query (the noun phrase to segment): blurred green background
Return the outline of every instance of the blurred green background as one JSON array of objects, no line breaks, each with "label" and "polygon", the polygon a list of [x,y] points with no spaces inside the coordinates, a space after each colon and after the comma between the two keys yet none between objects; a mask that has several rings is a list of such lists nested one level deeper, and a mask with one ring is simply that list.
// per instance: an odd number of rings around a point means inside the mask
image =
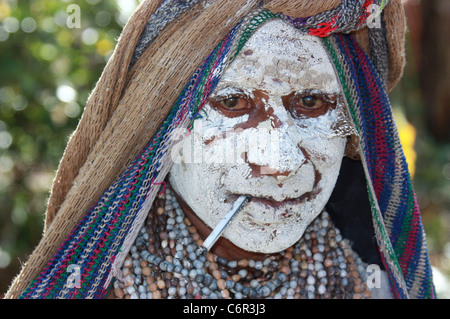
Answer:
[{"label": "blurred green background", "polygon": [[[0,295],[6,291],[13,278],[41,238],[47,197],[52,180],[68,139],[78,122],[89,94],[94,87],[115,45],[121,29],[136,6],[138,1],[126,0],[95,0],[67,1],[31,0],[27,1],[9,0],[0,0]],[[419,61],[420,40],[414,39],[414,30],[421,30],[411,24],[407,45],[408,63],[402,80],[391,94],[392,102],[401,137],[414,179],[415,188],[422,213],[439,297],[450,298],[450,145],[447,133],[437,133],[430,124],[427,102],[430,97],[424,94]],[[68,23],[75,12],[70,4],[78,4],[80,11],[80,26],[70,27]],[[412,9],[408,11],[408,19],[420,6],[420,1],[412,1]],[[450,118],[444,118],[444,123],[449,123]],[[449,74],[442,79],[449,81]],[[426,83],[437,79],[429,78]]]}]

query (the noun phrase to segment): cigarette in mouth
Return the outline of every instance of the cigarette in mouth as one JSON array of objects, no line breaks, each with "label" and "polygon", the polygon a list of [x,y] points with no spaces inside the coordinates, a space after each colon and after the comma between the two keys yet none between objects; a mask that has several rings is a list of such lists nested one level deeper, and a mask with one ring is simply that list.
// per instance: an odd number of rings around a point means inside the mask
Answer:
[{"label": "cigarette in mouth", "polygon": [[245,196],[243,195],[238,198],[231,209],[223,218],[217,225],[210,234],[205,240],[202,245],[205,248],[209,251],[221,235],[226,227],[235,215],[249,202],[250,196]]}]

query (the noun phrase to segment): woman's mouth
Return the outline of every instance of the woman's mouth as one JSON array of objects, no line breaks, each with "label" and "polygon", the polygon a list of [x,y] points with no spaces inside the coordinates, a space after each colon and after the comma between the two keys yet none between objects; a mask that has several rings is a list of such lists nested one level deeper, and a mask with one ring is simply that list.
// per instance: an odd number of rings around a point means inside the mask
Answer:
[{"label": "woman's mouth", "polygon": [[289,198],[282,200],[276,200],[270,196],[265,196],[263,197],[250,194],[228,194],[228,196],[233,203],[239,196],[245,195],[250,197],[250,202],[261,204],[271,208],[282,208],[287,205],[295,205],[300,204],[306,201],[306,200],[310,200],[314,198],[321,192],[321,188],[316,188],[311,191],[303,194],[298,197],[294,198]]},{"label": "woman's mouth", "polygon": [[[293,216],[293,215],[300,210],[294,209],[295,206],[303,204],[303,203],[312,199],[318,195],[322,190],[319,188],[306,193],[296,198],[290,199],[286,199],[281,201],[275,200],[269,196],[267,197],[261,197],[253,196],[250,194],[245,194],[250,197],[249,202],[243,212],[254,222],[258,224],[273,224],[282,223]],[[229,194],[228,197],[233,203],[241,194]]]}]

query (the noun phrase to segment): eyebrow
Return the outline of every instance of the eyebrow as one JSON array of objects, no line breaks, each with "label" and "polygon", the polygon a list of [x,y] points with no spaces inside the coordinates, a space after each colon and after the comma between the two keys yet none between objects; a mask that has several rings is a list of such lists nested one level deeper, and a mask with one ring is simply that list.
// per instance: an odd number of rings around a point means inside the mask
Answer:
[{"label": "eyebrow", "polygon": [[221,97],[225,97],[239,94],[244,95],[253,96],[253,93],[254,89],[243,88],[231,85],[225,85],[222,87],[217,87],[211,95],[212,98],[219,96]]},{"label": "eyebrow", "polygon": [[[264,91],[267,95],[271,95],[265,90],[255,88],[251,89],[238,87],[231,85],[225,85],[222,87],[217,87],[211,95],[210,97],[213,98],[218,96],[223,97],[232,96],[237,94],[241,94],[247,95],[254,98],[254,91],[259,90]],[[288,93],[284,95],[292,94],[294,92],[297,94],[309,93],[314,94],[320,94],[326,96],[332,100],[336,100],[338,95],[340,94],[340,91],[336,92],[337,91],[326,91],[321,89],[313,88],[306,88],[299,90],[292,90]]]}]

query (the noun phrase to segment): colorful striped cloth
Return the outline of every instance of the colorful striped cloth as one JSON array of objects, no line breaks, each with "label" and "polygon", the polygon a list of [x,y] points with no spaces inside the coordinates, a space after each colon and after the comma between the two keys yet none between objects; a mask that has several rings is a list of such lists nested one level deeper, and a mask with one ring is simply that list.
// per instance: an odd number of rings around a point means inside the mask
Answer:
[{"label": "colorful striped cloth", "polygon": [[366,173],[375,231],[382,258],[390,279],[392,291],[396,298],[434,298],[435,296],[425,237],[420,214],[407,165],[399,138],[390,103],[382,81],[370,60],[354,39],[350,35],[337,34],[323,39],[325,45],[336,68],[353,121],[360,137],[361,157]]},{"label": "colorful striped cloth", "polygon": [[[277,16],[265,10],[259,10],[239,23],[208,57],[186,86],[166,120],[146,147],[114,184],[103,194],[96,204],[79,223],[36,279],[31,282],[19,298],[105,298],[112,278],[121,274],[117,272],[147,213],[160,188],[171,165],[171,151],[180,138],[180,132],[187,132],[195,119],[201,116],[200,111],[217,84],[225,68],[239,52],[253,33],[263,22],[275,18],[281,18],[298,26],[299,22],[284,16]],[[434,298],[434,293],[424,236],[419,213],[393,119],[389,102],[382,83],[369,59],[350,36],[325,34],[324,43],[337,70],[352,117],[361,138],[362,159],[366,169],[373,212],[373,218],[381,255],[389,275],[394,296],[398,298]]]}]

